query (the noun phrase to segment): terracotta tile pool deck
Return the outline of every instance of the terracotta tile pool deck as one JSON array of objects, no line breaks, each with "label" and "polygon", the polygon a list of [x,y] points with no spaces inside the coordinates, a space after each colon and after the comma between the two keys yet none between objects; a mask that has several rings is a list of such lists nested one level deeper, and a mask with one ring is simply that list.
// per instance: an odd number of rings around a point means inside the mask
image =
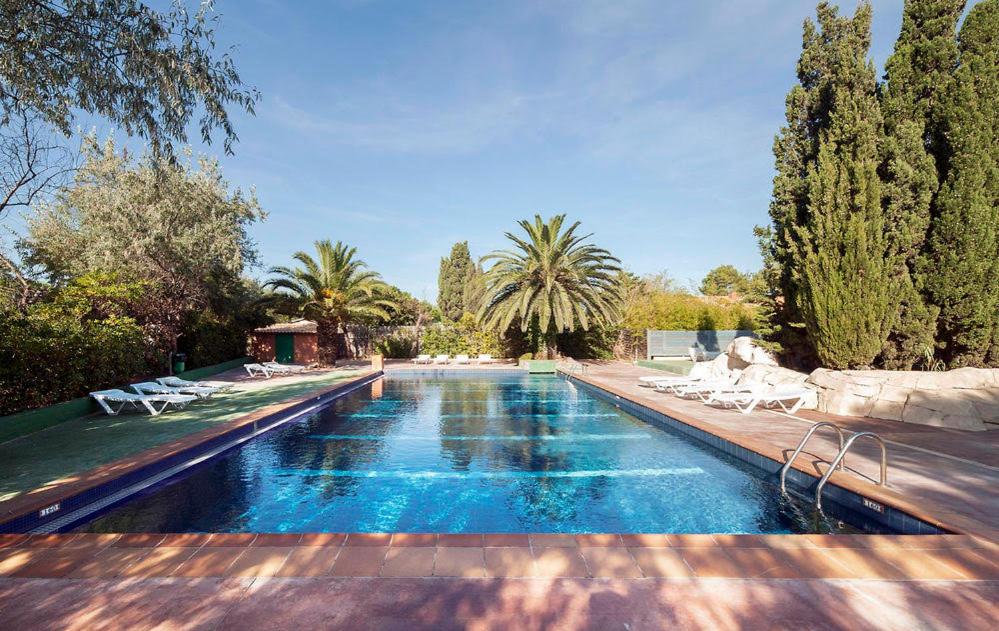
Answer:
[{"label": "terracotta tile pool deck", "polygon": [[[851,452],[850,472],[835,475],[832,482],[915,510],[967,535],[628,535],[325,533],[0,535],[0,627],[14,629],[396,629],[803,629],[992,629],[999,614],[999,546],[993,529],[999,512],[994,440],[988,435],[923,428],[889,427],[866,419],[836,419],[844,425],[872,426],[890,439],[889,489],[881,490],[855,473],[872,477],[877,471],[874,451]],[[623,364],[591,364],[580,378],[775,458],[794,445],[816,415],[796,419],[769,412],[744,415],[670,397],[635,386],[635,377],[650,371]],[[834,441],[822,439],[799,467],[812,470],[835,452]]]}]

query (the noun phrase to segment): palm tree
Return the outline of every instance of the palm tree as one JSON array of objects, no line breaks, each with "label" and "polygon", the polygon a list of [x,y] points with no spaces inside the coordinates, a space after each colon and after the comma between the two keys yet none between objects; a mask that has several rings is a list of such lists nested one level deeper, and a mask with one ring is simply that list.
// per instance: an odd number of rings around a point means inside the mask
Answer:
[{"label": "palm tree", "polygon": [[290,302],[296,312],[318,323],[320,361],[333,364],[338,355],[336,339],[345,332],[344,325],[357,320],[388,320],[391,310],[398,309],[398,305],[387,297],[388,285],[382,281],[379,274],[368,269],[365,261],[355,258],[356,249],[338,241],[334,244],[327,240],[315,241],[316,258],[301,250],[292,255],[302,266],[293,268],[281,266],[270,268],[269,273],[278,276],[268,281],[264,286],[281,291],[282,298]]},{"label": "palm tree", "polygon": [[527,235],[525,239],[509,232],[505,235],[517,247],[513,250],[495,251],[481,260],[496,262],[482,275],[479,302],[478,318],[485,326],[505,332],[518,317],[522,330],[526,332],[533,327],[541,334],[548,357],[555,357],[557,333],[576,330],[577,325],[585,331],[592,325],[610,324],[619,317],[620,294],[616,280],[620,261],[606,250],[585,242],[591,235],[576,236],[579,221],[563,230],[565,218],[563,213],[545,221],[537,214],[533,221],[523,220],[517,222]]}]

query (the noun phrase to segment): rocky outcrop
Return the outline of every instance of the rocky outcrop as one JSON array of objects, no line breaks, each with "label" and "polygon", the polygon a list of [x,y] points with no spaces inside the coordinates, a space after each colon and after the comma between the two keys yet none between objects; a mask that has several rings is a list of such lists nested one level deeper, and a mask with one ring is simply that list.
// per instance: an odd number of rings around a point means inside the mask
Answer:
[{"label": "rocky outcrop", "polygon": [[755,339],[750,337],[738,337],[726,347],[724,354],[728,356],[731,360],[742,363],[744,367],[751,365],[779,366],[773,354],[757,345]]},{"label": "rocky outcrop", "polygon": [[999,427],[999,369],[961,368],[944,372],[892,371],[837,371],[818,369],[808,377],[807,382],[819,391],[819,410],[837,415],[860,416],[965,430],[980,431]]}]

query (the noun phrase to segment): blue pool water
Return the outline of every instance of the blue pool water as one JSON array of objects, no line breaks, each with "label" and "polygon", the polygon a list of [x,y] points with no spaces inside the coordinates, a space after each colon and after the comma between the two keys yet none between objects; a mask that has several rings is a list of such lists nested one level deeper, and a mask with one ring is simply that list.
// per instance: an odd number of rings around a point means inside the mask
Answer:
[{"label": "blue pool water", "polygon": [[647,424],[559,377],[502,372],[457,375],[391,376],[357,390],[319,412],[264,435],[170,483],[147,491],[80,528],[92,532],[559,532],[789,533],[808,529],[780,499],[775,487],[746,465],[681,436]]}]

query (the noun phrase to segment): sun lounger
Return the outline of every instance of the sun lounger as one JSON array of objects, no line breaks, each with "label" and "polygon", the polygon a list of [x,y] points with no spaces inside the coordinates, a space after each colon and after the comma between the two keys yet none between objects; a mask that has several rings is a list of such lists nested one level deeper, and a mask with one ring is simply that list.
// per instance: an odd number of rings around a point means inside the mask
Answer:
[{"label": "sun lounger", "polygon": [[489,354],[479,354],[477,359],[477,363],[482,364],[494,363],[496,360]]},{"label": "sun lounger", "polygon": [[452,362],[455,364],[470,364],[471,362],[469,355],[465,354],[457,354]]},{"label": "sun lounger", "polygon": [[449,354],[439,354],[433,359],[432,364],[447,364],[449,361]]},{"label": "sun lounger", "polygon": [[[762,403],[766,408],[776,404],[786,413],[793,414],[799,410],[807,401],[814,391],[801,387],[790,387],[786,386],[769,389],[758,389],[746,392],[732,392],[718,394],[712,398],[712,403],[719,403],[726,406],[731,405],[744,414],[748,414],[758,405]],[[792,403],[789,408],[785,403]]]},{"label": "sun lounger", "polygon": [[416,364],[430,364],[432,360],[431,356],[428,354],[421,354],[411,360]]},{"label": "sun lounger", "polygon": [[[708,380],[702,378],[680,377],[660,380],[653,383],[654,389],[662,392],[666,392],[677,395],[680,389],[687,387],[697,386],[706,383]],[[716,380],[710,380],[714,382]]]},{"label": "sun lounger", "polygon": [[663,380],[667,380],[679,378],[685,378],[675,374],[660,374],[658,375],[648,375],[639,377],[639,386],[652,387],[654,383]]},{"label": "sun lounger", "polygon": [[153,382],[142,382],[130,385],[138,394],[167,395],[173,394],[188,395],[193,395],[201,399],[206,399],[218,391],[213,388],[197,386],[190,386],[172,387]]},{"label": "sun lounger", "polygon": [[294,364],[284,364],[276,362],[263,362],[263,365],[272,372],[286,374],[290,374],[299,373],[305,371],[307,367],[302,365]]},{"label": "sun lounger", "polygon": [[705,381],[701,383],[689,384],[675,388],[674,393],[683,398],[693,395],[705,403],[710,403],[718,396],[722,394],[743,393],[752,392],[759,388],[759,384],[747,384],[731,383],[723,381]]},{"label": "sun lounger", "polygon": [[699,381],[702,379],[681,375],[671,374],[667,375],[644,376],[639,378],[639,386],[648,387],[659,389],[663,389],[668,385],[684,383]]},{"label": "sun lounger", "polygon": [[274,373],[274,371],[263,364],[257,363],[248,363],[243,366],[250,377],[262,376],[269,379]]},{"label": "sun lounger", "polygon": [[197,396],[178,394],[161,394],[149,395],[129,393],[119,389],[112,389],[103,391],[91,392],[90,396],[101,406],[108,415],[117,415],[126,407],[138,410],[144,408],[152,415],[159,415],[169,407],[179,409],[196,400]]},{"label": "sun lounger", "polygon": [[224,392],[233,388],[234,384],[222,382],[213,382],[191,381],[174,376],[158,378],[156,381],[162,385],[176,388],[191,387],[211,388],[216,392]]}]

